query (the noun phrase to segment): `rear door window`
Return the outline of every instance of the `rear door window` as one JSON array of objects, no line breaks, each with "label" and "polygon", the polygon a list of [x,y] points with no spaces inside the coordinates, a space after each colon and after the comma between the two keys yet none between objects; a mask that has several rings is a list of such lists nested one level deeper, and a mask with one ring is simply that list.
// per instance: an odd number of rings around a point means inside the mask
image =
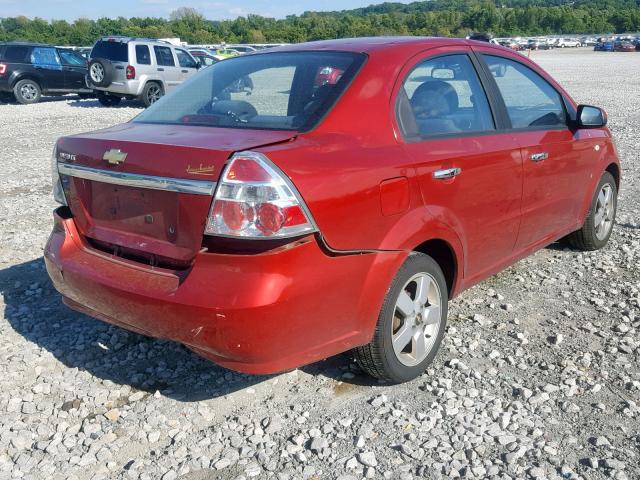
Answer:
[{"label": "rear door window", "polygon": [[70,66],[86,66],[86,61],[83,56],[73,51],[69,50],[58,50],[58,53],[63,64]]},{"label": "rear door window", "polygon": [[171,48],[162,46],[154,46],[154,50],[156,58],[157,65],[162,66],[175,66],[175,62]]},{"label": "rear door window", "polygon": [[11,62],[22,63],[26,62],[31,47],[25,46],[16,46],[8,45],[5,50],[3,60],[7,62]]},{"label": "rear door window", "polygon": [[499,56],[483,55],[493,76],[504,101],[513,128],[561,127],[566,125],[566,113],[561,95],[543,78],[531,69],[516,61]]},{"label": "rear door window", "polygon": [[30,58],[31,62],[33,65],[45,68],[56,69],[61,68],[61,63],[55,48],[49,47],[34,47],[31,53]]},{"label": "rear door window", "polygon": [[98,41],[93,48],[90,57],[93,58],[103,58],[115,62],[128,62],[128,44],[123,42],[115,41]]},{"label": "rear door window", "polygon": [[151,57],[149,47],[146,45],[136,45],[135,47],[136,59],[136,63],[142,65],[151,65]]},{"label": "rear door window", "polygon": [[473,64],[466,54],[453,54],[429,59],[418,64],[407,77],[398,96],[398,122],[405,137],[410,138],[420,137],[424,138],[445,135],[481,132],[494,129],[494,122],[488,100]]}]

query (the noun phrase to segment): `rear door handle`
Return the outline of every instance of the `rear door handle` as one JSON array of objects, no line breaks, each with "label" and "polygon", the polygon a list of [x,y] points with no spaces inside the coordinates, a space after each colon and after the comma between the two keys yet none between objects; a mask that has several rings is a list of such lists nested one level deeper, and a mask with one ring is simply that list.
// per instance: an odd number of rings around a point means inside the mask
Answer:
[{"label": "rear door handle", "polygon": [[157,71],[164,71],[164,68],[157,68]]},{"label": "rear door handle", "polygon": [[189,71],[185,69],[181,70],[182,73],[188,73]]},{"label": "rear door handle", "polygon": [[436,179],[441,180],[453,178],[458,175],[462,172],[462,168],[452,168],[440,170],[433,172],[433,178]]},{"label": "rear door handle", "polygon": [[546,152],[541,152],[537,153],[534,153],[530,155],[530,157],[531,161],[538,162],[545,160],[548,158],[548,153]]}]

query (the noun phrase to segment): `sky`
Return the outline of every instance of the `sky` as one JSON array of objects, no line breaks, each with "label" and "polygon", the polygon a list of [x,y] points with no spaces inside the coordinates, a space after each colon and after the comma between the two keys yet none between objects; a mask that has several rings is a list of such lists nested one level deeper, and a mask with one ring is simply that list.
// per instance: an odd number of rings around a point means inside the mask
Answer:
[{"label": "sky", "polygon": [[[231,19],[250,14],[281,18],[291,14],[299,14],[309,10],[320,11],[342,10],[361,7],[383,2],[379,0],[237,0],[222,1],[184,0],[24,0],[0,0],[0,17],[10,17],[22,15],[32,18],[37,17],[48,19],[63,19],[71,21],[81,17],[93,19],[101,17],[168,17],[172,10],[184,6],[195,8],[211,20]],[[411,0],[393,0],[408,4]]]}]

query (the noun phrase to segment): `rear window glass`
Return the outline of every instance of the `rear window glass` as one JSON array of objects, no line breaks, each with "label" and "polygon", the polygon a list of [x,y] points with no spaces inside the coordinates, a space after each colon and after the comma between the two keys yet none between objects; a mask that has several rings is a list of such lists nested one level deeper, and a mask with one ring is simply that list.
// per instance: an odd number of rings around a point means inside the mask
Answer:
[{"label": "rear window glass", "polygon": [[234,57],[208,67],[135,118],[135,122],[170,124],[184,124],[241,128],[276,129],[305,131],[313,128],[335,103],[366,58],[363,54],[340,52],[283,52]]},{"label": "rear window glass", "polygon": [[30,47],[26,46],[7,46],[5,50],[3,59],[8,62],[25,62],[30,49]]},{"label": "rear window glass", "polygon": [[118,62],[128,62],[128,46],[126,43],[115,41],[98,41],[94,46],[91,53],[91,58],[102,58]]}]

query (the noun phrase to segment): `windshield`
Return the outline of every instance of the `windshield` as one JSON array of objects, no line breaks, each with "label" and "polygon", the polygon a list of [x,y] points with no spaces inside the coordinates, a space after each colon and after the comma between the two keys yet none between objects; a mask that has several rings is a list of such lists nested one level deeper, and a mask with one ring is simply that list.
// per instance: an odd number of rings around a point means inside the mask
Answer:
[{"label": "windshield", "polygon": [[335,103],[364,61],[365,55],[345,52],[283,52],[241,56],[219,62],[204,70],[170,94],[164,97],[135,118],[134,122],[169,124],[183,124],[241,128],[273,129],[307,131],[314,127]]},{"label": "windshield", "polygon": [[94,46],[91,52],[90,58],[102,58],[118,62],[128,62],[128,45],[125,43],[117,41],[98,41]]}]

